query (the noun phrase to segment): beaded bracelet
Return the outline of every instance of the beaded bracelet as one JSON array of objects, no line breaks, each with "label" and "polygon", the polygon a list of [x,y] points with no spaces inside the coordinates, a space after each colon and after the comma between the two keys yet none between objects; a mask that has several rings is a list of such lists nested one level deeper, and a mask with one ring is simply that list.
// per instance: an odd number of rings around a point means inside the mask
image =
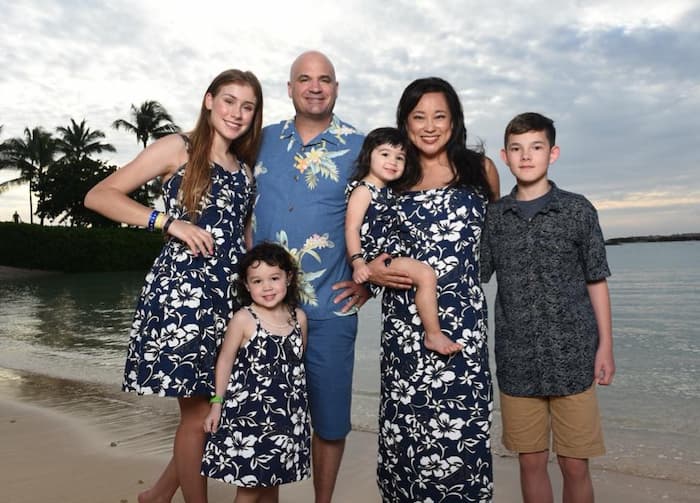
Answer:
[{"label": "beaded bracelet", "polygon": [[153,210],[150,215],[149,218],[147,226],[148,231],[153,232],[155,229],[155,223],[157,219],[160,214],[160,212],[156,210]]},{"label": "beaded bracelet", "polygon": [[212,404],[219,403],[217,404],[222,404],[223,402],[223,397],[219,395],[214,395],[209,399],[209,403]]}]

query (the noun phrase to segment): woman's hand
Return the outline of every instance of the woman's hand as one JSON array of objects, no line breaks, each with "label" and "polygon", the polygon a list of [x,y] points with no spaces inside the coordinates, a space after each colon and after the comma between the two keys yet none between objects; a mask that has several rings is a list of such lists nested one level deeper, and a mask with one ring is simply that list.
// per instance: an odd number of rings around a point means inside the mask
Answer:
[{"label": "woman's hand", "polygon": [[383,253],[370,262],[368,265],[370,272],[369,281],[374,284],[387,288],[404,289],[408,289],[412,287],[413,283],[407,273],[394,270],[387,265],[390,264],[391,257],[388,253]]},{"label": "woman's hand", "polygon": [[211,233],[187,221],[175,219],[168,229],[167,233],[187,244],[187,245],[195,256],[201,254],[206,257],[212,255],[214,251],[214,239]]}]

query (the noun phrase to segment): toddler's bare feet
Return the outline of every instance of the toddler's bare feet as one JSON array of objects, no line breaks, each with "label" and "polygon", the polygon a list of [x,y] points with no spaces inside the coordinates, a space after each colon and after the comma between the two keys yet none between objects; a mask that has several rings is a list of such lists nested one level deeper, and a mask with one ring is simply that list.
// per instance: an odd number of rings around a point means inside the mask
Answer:
[{"label": "toddler's bare feet", "polygon": [[453,341],[441,332],[425,334],[424,343],[426,348],[437,353],[448,356],[459,351],[463,348],[462,344]]}]

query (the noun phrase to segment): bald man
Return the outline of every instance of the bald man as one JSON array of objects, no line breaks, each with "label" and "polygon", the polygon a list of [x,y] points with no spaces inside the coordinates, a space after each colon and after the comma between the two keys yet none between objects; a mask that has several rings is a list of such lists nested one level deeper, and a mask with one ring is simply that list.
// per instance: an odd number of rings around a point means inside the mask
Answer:
[{"label": "bald man", "polygon": [[342,457],[346,438],[351,428],[350,417],[354,345],[357,328],[357,310],[368,298],[367,289],[351,281],[352,272],[347,261],[344,232],[345,204],[344,191],[364,137],[332,113],[339,92],[335,70],[329,58],[317,51],[308,51],[298,56],[291,66],[288,89],[295,111],[295,117],[265,128],[255,173],[259,195],[254,209],[253,242],[274,241],[286,247],[298,260],[302,273],[302,308],[308,317],[308,340],[305,358],[313,431],[312,444],[313,479],[316,503],[330,503]]}]

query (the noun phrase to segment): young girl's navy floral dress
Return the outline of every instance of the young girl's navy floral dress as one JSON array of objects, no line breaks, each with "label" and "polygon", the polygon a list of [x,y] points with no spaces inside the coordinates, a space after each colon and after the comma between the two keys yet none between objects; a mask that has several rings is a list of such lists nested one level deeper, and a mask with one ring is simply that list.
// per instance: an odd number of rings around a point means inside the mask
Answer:
[{"label": "young girl's navy floral dress", "polygon": [[378,483],[384,502],[479,502],[492,501],[492,464],[490,446],[490,428],[492,408],[492,387],[486,336],[486,309],[484,296],[479,280],[479,246],[486,206],[485,199],[468,188],[450,187],[446,188],[404,193],[399,198],[399,231],[408,256],[431,265],[437,274],[439,318],[442,331],[464,346],[462,351],[448,357],[425,349],[423,342],[423,328],[414,303],[415,290],[385,290],[382,307],[383,329],[381,344],[381,386],[379,419]]},{"label": "young girl's navy floral dress", "polygon": [[[196,395],[211,395],[214,391],[214,370],[217,353],[229,319],[234,311],[235,292],[232,285],[237,273],[239,260],[245,252],[244,229],[254,198],[254,183],[242,165],[234,172],[227,171],[217,164],[213,163],[211,189],[200,205],[201,213],[196,225],[212,233],[215,242],[213,255],[209,257],[194,256],[187,245],[174,238],[167,241],[148,274],[138,302],[132,325],[125,369],[123,389],[144,394],[185,397]],[[176,218],[189,219],[176,196],[185,170],[185,165],[162,186],[166,212]]]},{"label": "young girl's navy floral dress", "polygon": [[274,335],[264,329],[252,308],[246,307],[256,321],[256,331],[246,344],[239,349],[225,395],[219,427],[216,433],[210,434],[205,449],[202,465],[203,475],[243,487],[269,487],[310,478],[310,426],[301,329],[292,309],[294,328],[288,336]]}]

